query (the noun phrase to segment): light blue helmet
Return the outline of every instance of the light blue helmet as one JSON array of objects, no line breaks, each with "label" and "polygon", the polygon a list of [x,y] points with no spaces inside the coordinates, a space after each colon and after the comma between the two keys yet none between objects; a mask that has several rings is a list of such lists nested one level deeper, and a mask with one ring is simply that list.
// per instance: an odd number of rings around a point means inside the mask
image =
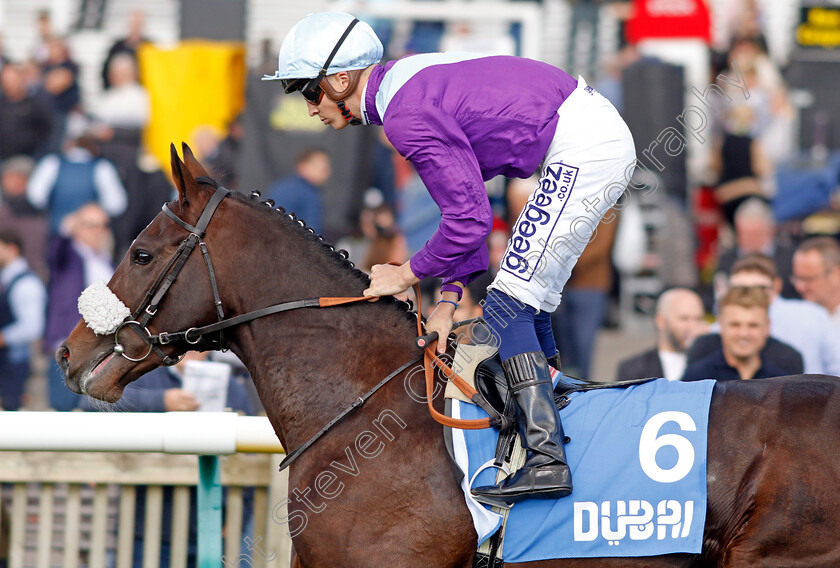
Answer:
[{"label": "light blue helmet", "polygon": [[[350,14],[335,12],[309,14],[294,26],[283,40],[278,57],[278,69],[273,76],[264,77],[264,80],[283,80],[287,84],[289,79],[313,79],[321,73],[331,54],[355,18]],[[372,29],[367,23],[359,21],[349,32],[329,63],[324,75],[330,75],[344,71],[364,69],[379,62],[383,56],[384,47]]]}]

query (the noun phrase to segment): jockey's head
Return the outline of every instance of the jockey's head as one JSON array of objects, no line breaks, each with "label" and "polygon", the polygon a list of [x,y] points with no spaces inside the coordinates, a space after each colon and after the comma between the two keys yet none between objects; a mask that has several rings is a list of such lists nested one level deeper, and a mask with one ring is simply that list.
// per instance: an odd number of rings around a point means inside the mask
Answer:
[{"label": "jockey's head", "polygon": [[[279,52],[278,69],[273,76],[266,76],[263,80],[280,80],[286,94],[300,91],[310,107],[310,115],[321,114],[324,93],[336,105],[347,124],[361,124],[361,120],[354,116],[344,103],[356,90],[363,72],[367,68],[379,62],[383,55],[383,46],[370,26],[349,14],[332,12],[309,15],[295,25],[284,39]],[[320,117],[326,124],[329,120],[325,111]],[[340,128],[346,124],[333,124],[333,128]]]}]

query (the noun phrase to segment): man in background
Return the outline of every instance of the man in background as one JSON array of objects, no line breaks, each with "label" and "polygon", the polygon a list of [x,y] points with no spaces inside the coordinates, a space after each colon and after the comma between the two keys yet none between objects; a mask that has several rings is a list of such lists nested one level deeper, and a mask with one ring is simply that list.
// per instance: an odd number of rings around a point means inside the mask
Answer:
[{"label": "man in background", "polygon": [[126,54],[132,58],[136,63],[137,59],[137,51],[140,45],[148,41],[143,32],[145,24],[145,14],[140,10],[132,12],[129,16],[127,35],[119,39],[110,47],[103,63],[101,73],[104,89],[110,89],[112,85],[109,75],[110,62],[116,57],[122,54]]},{"label": "man in background", "polygon": [[21,155],[12,157],[0,162],[0,228],[14,230],[21,236],[23,247],[23,254],[32,270],[36,272],[43,281],[47,281],[48,273],[46,264],[47,248],[47,220],[46,213],[37,209],[29,203],[26,197],[27,182],[35,166],[34,159]]},{"label": "man in background", "polygon": [[24,155],[38,159],[46,152],[53,125],[52,109],[42,99],[28,92],[23,68],[18,64],[5,64],[0,72],[0,161],[18,155]]},{"label": "man in background", "polygon": [[698,294],[687,288],[672,288],[662,293],[657,301],[655,320],[658,341],[657,347],[620,362],[618,367],[617,380],[624,380],[653,377],[663,377],[673,381],[682,378],[686,365],[686,352],[691,343],[696,337],[705,333],[707,326],[704,320],[704,311],[702,301]]},{"label": "man in background", "polygon": [[308,148],[301,151],[296,158],[296,173],[273,184],[269,189],[266,197],[273,200],[277,206],[281,206],[288,212],[293,212],[318,234],[323,233],[323,208],[321,192],[324,185],[330,177],[332,173],[329,155],[323,150],[316,148]]},{"label": "man in background", "polygon": [[772,336],[796,349],[802,356],[805,373],[828,374],[840,377],[840,334],[833,324],[826,310],[820,305],[803,300],[787,299],[780,296],[782,285],[772,258],[758,254],[747,256],[739,260],[733,267],[729,282],[730,287],[746,286],[751,287],[760,287],[766,290],[770,297],[769,313]]},{"label": "man in background", "polygon": [[721,252],[715,277],[715,285],[725,288],[726,279],[731,275],[734,264],[741,258],[753,254],[762,254],[771,258],[776,266],[776,271],[782,279],[781,295],[786,298],[798,298],[798,293],[789,280],[792,270],[792,259],[795,248],[776,239],[776,222],[771,207],[761,198],[750,198],[738,206],[734,216],[734,224],[736,240],[736,247]]},{"label": "man in background", "polygon": [[840,331],[840,244],[834,237],[822,236],[809,239],[801,243],[794,255],[793,262],[793,275],[790,279],[804,300],[814,302],[824,307],[829,313],[836,328]]},{"label": "man in background", "polygon": [[114,270],[112,256],[113,238],[107,213],[97,204],[89,203],[63,219],[58,235],[50,240],[48,255],[49,273],[47,316],[43,347],[48,360],[47,374],[50,406],[56,410],[65,411],[74,410],[80,397],[64,386],[64,373],[53,360],[53,355],[58,347],[68,336],[79,320],[78,299],[82,291],[97,281],[109,282]]},{"label": "man in background", "polygon": [[31,344],[42,337],[44,326],[44,310],[46,302],[46,293],[42,282],[30,269],[22,254],[21,238],[16,232],[3,228],[0,232],[0,401],[4,410],[18,410],[21,406],[26,382],[30,373]]},{"label": "man in background", "polygon": [[57,233],[64,218],[88,203],[97,203],[109,216],[114,217],[123,213],[127,206],[127,194],[115,166],[109,161],[99,157],[98,143],[90,134],[84,134],[67,142],[62,152],[49,154],[39,161],[31,175],[27,187],[27,198],[34,207],[47,212],[49,221],[49,230],[51,238]]},{"label": "man in background", "polygon": [[715,379],[719,381],[759,379],[785,375],[785,372],[762,358],[762,351],[770,335],[770,319],[768,313],[770,298],[766,290],[760,287],[732,287],[719,302],[719,316],[721,347],[702,359],[687,367],[682,381],[692,381],[706,379]]},{"label": "man in background", "polygon": [[563,300],[551,316],[555,341],[564,373],[586,380],[589,379],[593,351],[597,335],[603,324],[607,313],[608,298],[613,282],[612,252],[618,224],[618,210],[610,210],[599,224],[595,234],[581,254],[571,273],[563,292]]}]

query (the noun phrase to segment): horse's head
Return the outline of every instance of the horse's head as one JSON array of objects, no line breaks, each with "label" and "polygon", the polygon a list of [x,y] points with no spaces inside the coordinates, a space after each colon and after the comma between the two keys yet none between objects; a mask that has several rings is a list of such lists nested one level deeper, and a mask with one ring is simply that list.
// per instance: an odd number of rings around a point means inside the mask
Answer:
[{"label": "horse's head", "polygon": [[178,190],[178,199],[169,203],[135,240],[107,286],[101,283],[87,288],[80,299],[81,320],[55,355],[64,372],[66,385],[75,392],[110,402],[120,400],[124,386],[157,366],[174,363],[184,352],[194,347],[195,339],[183,334],[170,338],[160,332],[180,332],[217,321],[217,287],[209,272],[213,253],[212,241],[217,242],[216,253],[229,234],[224,219],[224,188],[219,190],[193,155],[189,147],[184,143],[182,162],[173,144],[171,148],[172,175]]}]

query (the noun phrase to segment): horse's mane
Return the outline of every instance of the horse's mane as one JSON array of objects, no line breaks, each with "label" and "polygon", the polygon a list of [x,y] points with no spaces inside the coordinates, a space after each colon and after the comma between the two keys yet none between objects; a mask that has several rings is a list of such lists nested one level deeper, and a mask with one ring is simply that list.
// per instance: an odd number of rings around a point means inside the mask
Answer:
[{"label": "horse's mane", "polygon": [[[317,233],[303,219],[299,218],[292,212],[287,212],[283,207],[275,206],[272,200],[261,200],[260,192],[254,191],[248,196],[232,190],[228,196],[257,211],[262,215],[274,222],[282,223],[283,227],[301,238],[332,263],[338,269],[340,273],[366,287],[370,285],[370,278],[366,273],[356,267],[354,263],[349,260],[349,253],[343,249],[338,249],[326,240],[324,236]],[[379,304],[390,304],[395,306],[414,323],[415,315],[412,311],[412,303],[400,301],[390,296],[381,298]]]}]

